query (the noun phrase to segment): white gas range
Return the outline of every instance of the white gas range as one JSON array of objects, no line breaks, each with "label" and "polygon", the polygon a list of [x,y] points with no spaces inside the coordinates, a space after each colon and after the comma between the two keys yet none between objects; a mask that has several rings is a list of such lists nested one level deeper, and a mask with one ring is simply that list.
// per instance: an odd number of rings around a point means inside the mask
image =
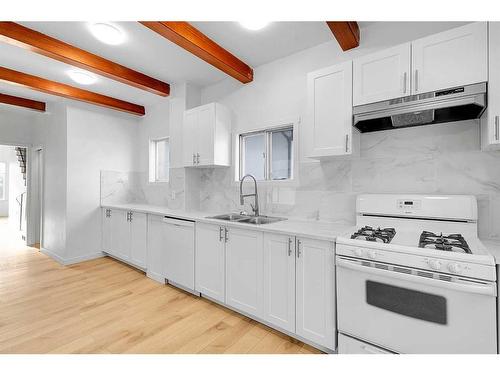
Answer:
[{"label": "white gas range", "polygon": [[477,237],[477,205],[475,197],[459,195],[447,196],[415,195],[368,195],[358,195],[356,208],[357,216],[356,231],[337,238],[336,252],[339,353],[387,352],[406,353],[497,353],[497,306],[496,302],[497,290],[495,261]]}]

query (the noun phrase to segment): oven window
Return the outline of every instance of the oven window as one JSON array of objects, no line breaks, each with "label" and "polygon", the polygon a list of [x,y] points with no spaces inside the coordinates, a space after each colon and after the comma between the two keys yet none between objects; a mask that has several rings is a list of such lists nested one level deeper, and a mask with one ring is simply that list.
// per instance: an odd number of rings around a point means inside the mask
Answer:
[{"label": "oven window", "polygon": [[447,325],[447,312],[446,299],[442,296],[435,295],[413,290],[371,281],[366,281],[366,299],[368,304],[377,307],[396,313],[410,317],[443,325]]}]

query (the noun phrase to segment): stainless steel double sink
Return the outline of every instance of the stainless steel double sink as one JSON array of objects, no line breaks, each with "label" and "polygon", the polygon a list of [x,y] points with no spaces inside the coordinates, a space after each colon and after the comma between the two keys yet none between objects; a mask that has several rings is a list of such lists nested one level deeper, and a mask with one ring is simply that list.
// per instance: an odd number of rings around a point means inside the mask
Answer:
[{"label": "stainless steel double sink", "polygon": [[230,214],[225,214],[208,217],[208,218],[228,221],[242,223],[257,225],[274,223],[280,221],[287,220],[286,218],[266,216],[261,215],[259,216],[253,216],[237,214],[233,213],[228,213]]}]

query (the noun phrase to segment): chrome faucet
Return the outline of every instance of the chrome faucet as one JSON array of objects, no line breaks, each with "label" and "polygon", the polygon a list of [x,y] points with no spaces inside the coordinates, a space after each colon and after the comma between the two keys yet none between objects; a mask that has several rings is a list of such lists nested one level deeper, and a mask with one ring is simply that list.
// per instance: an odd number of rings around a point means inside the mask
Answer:
[{"label": "chrome faucet", "polygon": [[[254,214],[254,216],[259,216],[259,210],[258,195],[257,182],[255,178],[255,177],[250,174],[246,174],[248,175],[243,176],[240,181],[240,204],[244,206],[244,198],[249,197],[254,197],[254,205],[251,204],[252,209]],[[247,177],[252,178],[254,182],[254,193],[252,194],[243,194],[243,183],[244,181]]]}]

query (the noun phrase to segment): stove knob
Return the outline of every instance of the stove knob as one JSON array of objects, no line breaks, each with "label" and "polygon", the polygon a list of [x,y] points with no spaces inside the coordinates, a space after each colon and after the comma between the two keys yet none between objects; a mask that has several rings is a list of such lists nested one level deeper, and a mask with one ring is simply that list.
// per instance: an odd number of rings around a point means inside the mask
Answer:
[{"label": "stove knob", "polygon": [[434,270],[440,270],[441,268],[441,262],[438,260],[430,260],[429,263],[430,268]]},{"label": "stove knob", "polygon": [[364,254],[364,253],[363,249],[359,248],[356,248],[354,251],[355,255],[359,257],[363,256]]},{"label": "stove knob", "polygon": [[460,264],[456,263],[450,263],[448,266],[449,271],[453,273],[460,274],[462,271],[462,266]]},{"label": "stove knob", "polygon": [[375,259],[377,255],[377,254],[374,250],[370,250],[368,253],[368,257],[371,259]]}]

